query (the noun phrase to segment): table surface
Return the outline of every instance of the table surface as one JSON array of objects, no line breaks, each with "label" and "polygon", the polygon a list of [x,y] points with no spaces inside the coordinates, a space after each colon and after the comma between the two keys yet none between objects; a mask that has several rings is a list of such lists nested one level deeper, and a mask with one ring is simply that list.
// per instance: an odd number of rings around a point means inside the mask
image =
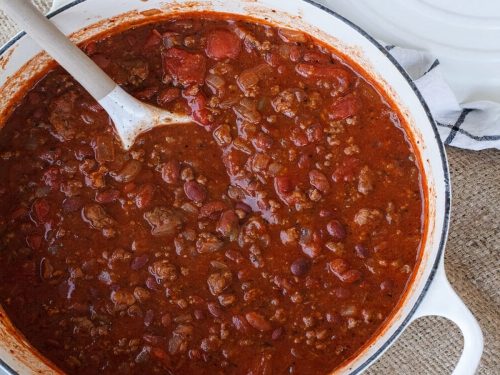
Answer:
[{"label": "table surface", "polygon": [[[478,152],[447,148],[452,179],[453,203],[450,232],[446,251],[445,264],[448,276],[453,286],[478,319],[485,337],[485,349],[478,373],[482,375],[496,375],[500,373],[500,292],[500,191],[500,150],[489,150]],[[409,327],[389,350],[365,373],[370,375],[381,374],[387,375],[398,374],[450,374],[461,353],[463,342],[459,329],[445,319],[432,317],[419,319]],[[15,27],[0,14],[0,45],[17,32]],[[34,0],[44,11],[49,8],[51,0]]]}]

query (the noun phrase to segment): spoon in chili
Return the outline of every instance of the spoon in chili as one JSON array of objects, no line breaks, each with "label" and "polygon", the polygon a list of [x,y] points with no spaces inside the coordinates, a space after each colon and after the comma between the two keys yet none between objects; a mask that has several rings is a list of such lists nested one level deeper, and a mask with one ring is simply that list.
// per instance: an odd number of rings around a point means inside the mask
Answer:
[{"label": "spoon in chili", "polygon": [[194,121],[189,116],[176,114],[141,102],[127,93],[118,85],[82,51],[74,44],[28,0],[0,0],[0,6],[29,36],[61,65],[75,80],[79,82],[104,109],[114,122],[115,129],[125,150],[130,149],[138,135],[155,127],[166,125],[190,123]]}]

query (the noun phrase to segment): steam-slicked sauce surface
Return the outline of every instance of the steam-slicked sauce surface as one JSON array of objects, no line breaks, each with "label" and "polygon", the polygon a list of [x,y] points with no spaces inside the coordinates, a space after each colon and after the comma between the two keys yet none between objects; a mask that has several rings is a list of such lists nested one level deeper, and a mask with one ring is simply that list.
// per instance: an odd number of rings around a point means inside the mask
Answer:
[{"label": "steam-slicked sauce surface", "polygon": [[209,14],[177,18],[136,28],[85,45],[84,51],[118,83],[139,99],[173,111],[193,114],[193,124],[158,128],[140,137],[129,153],[121,148],[106,112],[66,73],[58,67],[34,86],[8,120],[0,138],[0,302],[16,326],[37,349],[69,374],[328,374],[368,342],[401,299],[418,259],[422,231],[423,197],[418,164],[397,112],[379,91],[335,53],[301,32],[280,29],[240,19],[225,19]]}]

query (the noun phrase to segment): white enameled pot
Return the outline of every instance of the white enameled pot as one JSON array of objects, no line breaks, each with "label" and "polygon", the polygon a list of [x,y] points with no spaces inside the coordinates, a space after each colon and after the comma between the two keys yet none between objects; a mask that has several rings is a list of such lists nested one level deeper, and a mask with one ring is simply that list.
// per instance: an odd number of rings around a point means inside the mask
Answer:
[{"label": "white enameled pot", "polygon": [[[414,146],[420,157],[427,186],[426,229],[423,242],[423,254],[412,281],[398,308],[371,342],[363,348],[347,363],[334,372],[338,374],[358,374],[372,364],[398,337],[411,322],[423,316],[438,315],[454,321],[460,328],[464,336],[463,353],[453,374],[470,375],[477,369],[483,349],[483,338],[479,325],[471,313],[450,286],[444,271],[443,256],[449,221],[451,199],[448,166],[444,149],[427,106],[422,97],[407,75],[392,57],[374,40],[362,30],[337,14],[308,0],[233,0],[203,0],[199,1],[181,0],[162,1],[158,0],[89,0],[57,1],[49,16],[58,27],[76,41],[82,41],[103,32],[132,23],[145,23],[177,12],[213,11],[238,14],[262,19],[277,25],[302,29],[346,54],[366,71],[394,100],[409,125],[407,130],[414,142]],[[21,33],[0,50],[0,118],[6,115],[13,101],[26,90],[26,82],[46,68],[50,60],[30,38]],[[61,372],[36,351],[16,332],[5,313],[0,308],[0,366],[8,373],[28,374],[33,373],[50,374]]]}]

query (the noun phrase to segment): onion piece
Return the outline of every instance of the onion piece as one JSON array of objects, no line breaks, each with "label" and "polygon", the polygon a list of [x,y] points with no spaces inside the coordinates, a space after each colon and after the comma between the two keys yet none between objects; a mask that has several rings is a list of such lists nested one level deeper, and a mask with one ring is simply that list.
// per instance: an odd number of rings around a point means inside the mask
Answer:
[{"label": "onion piece", "polygon": [[254,100],[247,98],[243,98],[240,103],[234,106],[233,109],[239,119],[246,121],[250,123],[255,124],[259,123],[262,117],[258,110],[256,108],[256,103]]},{"label": "onion piece", "polygon": [[219,98],[223,94],[225,87],[226,82],[225,81],[222,77],[214,74],[208,74],[205,80],[206,83],[211,90],[213,94],[219,96]]},{"label": "onion piece", "polygon": [[282,40],[286,43],[304,43],[308,40],[306,35],[302,32],[297,30],[289,29],[281,28],[283,29],[279,29],[278,34]]},{"label": "onion piece", "polygon": [[260,80],[273,71],[272,67],[267,64],[261,64],[251,68],[247,69],[240,73],[237,79],[238,86],[242,90],[245,95],[251,95]]}]

